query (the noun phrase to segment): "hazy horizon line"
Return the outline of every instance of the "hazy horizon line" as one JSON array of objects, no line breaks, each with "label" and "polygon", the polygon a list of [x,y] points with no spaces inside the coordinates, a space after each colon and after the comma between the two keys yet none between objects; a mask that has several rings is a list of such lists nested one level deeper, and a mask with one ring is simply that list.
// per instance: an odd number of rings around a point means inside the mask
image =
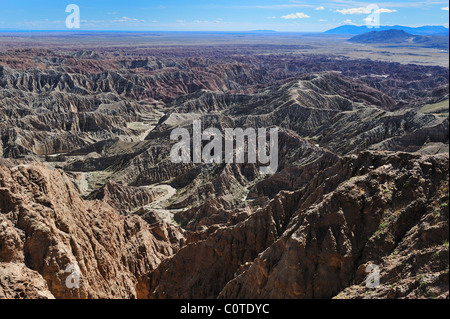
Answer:
[{"label": "hazy horizon line", "polygon": [[[265,30],[266,29],[256,30],[201,30],[203,31],[195,30],[81,30],[79,29],[75,30],[71,29],[53,30],[37,29],[39,30],[29,29],[0,29],[0,33],[13,32],[40,32],[77,33],[88,32],[97,33],[95,32],[110,33],[118,32],[127,33],[145,33],[150,32],[169,33],[173,32],[180,33],[312,33],[317,34],[324,33],[331,30],[341,27],[349,26],[360,27],[365,27],[365,25],[353,25],[349,24],[347,25],[343,25],[323,31],[289,31]],[[433,27],[442,27],[446,29],[450,29],[443,25],[429,25],[413,26],[401,25],[397,24],[395,25],[384,25],[379,27],[396,27],[396,26],[412,28]]]}]

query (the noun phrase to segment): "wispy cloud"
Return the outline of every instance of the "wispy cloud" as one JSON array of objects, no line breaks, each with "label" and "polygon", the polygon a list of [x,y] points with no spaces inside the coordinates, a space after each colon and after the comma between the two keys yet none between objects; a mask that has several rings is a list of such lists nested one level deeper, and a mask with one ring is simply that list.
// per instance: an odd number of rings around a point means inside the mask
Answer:
[{"label": "wispy cloud", "polygon": [[392,13],[399,12],[395,9],[394,9],[380,8],[382,9],[376,10],[376,13]]},{"label": "wispy cloud", "polygon": [[357,24],[353,23],[353,21],[349,19],[347,19],[343,21],[339,24],[344,25],[355,25]]},{"label": "wispy cloud", "polygon": [[[337,10],[335,11],[345,15],[364,14],[368,14],[372,13],[372,10],[370,8],[366,7],[360,7],[358,8],[352,8]],[[381,8],[375,11],[377,13],[390,13],[399,12],[395,9],[394,9]]]},{"label": "wispy cloud", "polygon": [[212,21],[206,20],[195,20],[194,23],[199,24],[216,24],[223,23],[223,19],[222,18],[218,18],[218,19]]},{"label": "wispy cloud", "polygon": [[[391,8],[417,8],[434,7],[432,6],[447,4],[449,1],[430,0],[426,0],[420,1],[414,0],[416,1],[395,1],[377,2],[373,2],[380,7]],[[366,7],[370,2],[357,1],[351,0],[329,0],[328,6],[335,8],[343,8]]]},{"label": "wispy cloud", "polygon": [[325,7],[324,6],[320,6],[316,8],[315,9],[315,10],[320,11],[326,10],[325,9]]},{"label": "wispy cloud", "polygon": [[294,13],[286,15],[281,17],[283,19],[300,19],[309,18],[311,17],[302,12],[297,12],[299,13]]},{"label": "wispy cloud", "polygon": [[441,8],[441,10],[445,11],[449,11],[449,7],[445,7]]},{"label": "wispy cloud", "polygon": [[142,19],[131,18],[124,16],[125,17],[117,18],[112,22],[129,23],[142,23],[146,21]]},{"label": "wispy cloud", "polygon": [[287,3],[285,4],[281,4],[261,5],[238,5],[222,6],[223,8],[234,9],[261,9],[280,10],[284,9],[301,8],[314,8],[317,6],[315,5],[309,4],[291,3]]}]

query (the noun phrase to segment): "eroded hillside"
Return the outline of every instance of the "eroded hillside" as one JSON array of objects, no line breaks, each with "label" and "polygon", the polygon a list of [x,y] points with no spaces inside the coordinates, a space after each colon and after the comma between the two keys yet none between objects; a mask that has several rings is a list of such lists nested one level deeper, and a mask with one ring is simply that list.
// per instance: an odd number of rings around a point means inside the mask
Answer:
[{"label": "eroded hillside", "polygon": [[[293,47],[271,47],[270,54],[261,46],[194,47],[80,49],[66,48],[5,50],[0,52],[0,181],[0,298],[407,298],[448,298],[448,175],[449,167],[448,68],[345,58],[341,56],[292,54]],[[240,164],[174,164],[170,158],[172,129],[185,128],[193,134],[192,123],[198,119],[204,128],[278,128],[278,169],[274,175],[261,175],[258,165],[246,161]],[[365,288],[366,265],[377,264],[381,270],[381,286],[376,289]],[[70,289],[66,286],[67,265],[78,265],[82,275],[80,288]]]}]

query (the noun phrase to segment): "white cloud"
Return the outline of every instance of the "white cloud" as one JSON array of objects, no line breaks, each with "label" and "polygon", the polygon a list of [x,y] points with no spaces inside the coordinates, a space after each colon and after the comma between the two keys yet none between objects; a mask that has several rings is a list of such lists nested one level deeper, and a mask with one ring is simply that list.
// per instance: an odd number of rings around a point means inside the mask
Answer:
[{"label": "white cloud", "polygon": [[117,22],[118,22],[125,23],[123,22],[134,23],[141,23],[146,21],[142,19],[130,18],[125,16],[121,18],[116,18],[116,19],[112,21]]},{"label": "white cloud", "polygon": [[329,20],[324,19],[320,19],[319,22],[327,22]]},{"label": "white cloud", "polygon": [[321,7],[318,7],[314,10],[316,10],[320,11],[325,10],[325,7],[323,6],[319,6]]},{"label": "white cloud", "polygon": [[445,11],[449,11],[449,7],[445,7],[441,8],[441,10]]},{"label": "white cloud", "polygon": [[336,10],[336,12],[339,12],[345,15],[350,14],[350,15],[357,14],[368,14],[371,12],[365,7],[361,7],[359,8],[352,8],[348,9]]},{"label": "white cloud", "polygon": [[399,12],[395,9],[390,9],[382,8],[376,11],[378,13],[392,13]]},{"label": "white cloud", "polygon": [[339,24],[346,25],[357,25],[351,21],[353,20],[347,19],[343,21]]},{"label": "white cloud", "polygon": [[305,14],[306,13],[299,12],[298,13],[294,13],[283,16],[280,18],[287,19],[298,19],[309,18],[311,17]]},{"label": "white cloud", "polygon": [[216,23],[214,24],[222,23],[223,19],[221,18],[219,18],[213,21],[205,20],[195,20],[194,23],[199,24],[209,24]]},{"label": "white cloud", "polygon": [[[367,7],[361,7],[359,8],[351,8],[347,9],[337,10],[335,11],[345,15],[350,14],[348,15],[359,14],[368,14],[372,13],[371,9]],[[381,8],[377,10],[376,9],[375,13],[390,13],[399,12],[395,9],[393,9]]]}]

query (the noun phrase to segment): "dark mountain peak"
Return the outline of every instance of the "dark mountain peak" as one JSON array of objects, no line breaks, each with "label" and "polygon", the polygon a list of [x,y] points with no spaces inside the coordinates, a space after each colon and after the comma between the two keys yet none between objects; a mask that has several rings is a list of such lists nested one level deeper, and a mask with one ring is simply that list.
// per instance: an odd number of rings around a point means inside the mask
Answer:
[{"label": "dark mountain peak", "polygon": [[402,30],[408,33],[415,35],[435,35],[448,36],[449,32],[449,29],[443,26],[424,26],[415,28],[413,27],[402,26],[398,25],[394,26],[381,26],[375,29],[364,26],[344,25],[339,27],[329,30],[324,33],[329,34],[353,35],[357,35],[367,33],[373,31],[383,31],[395,29],[396,30]]},{"label": "dark mountain peak", "polygon": [[403,30],[395,29],[379,31],[373,31],[363,34],[355,36],[348,40],[349,42],[365,44],[399,44],[407,46],[416,46],[439,49],[442,50],[448,50],[449,42],[449,36],[427,35],[415,35],[407,32]]},{"label": "dark mountain peak", "polygon": [[404,30],[392,29],[393,30],[377,31],[373,31],[353,37],[349,40],[350,42],[361,43],[399,43],[407,41],[414,38],[414,35],[406,32]]}]

